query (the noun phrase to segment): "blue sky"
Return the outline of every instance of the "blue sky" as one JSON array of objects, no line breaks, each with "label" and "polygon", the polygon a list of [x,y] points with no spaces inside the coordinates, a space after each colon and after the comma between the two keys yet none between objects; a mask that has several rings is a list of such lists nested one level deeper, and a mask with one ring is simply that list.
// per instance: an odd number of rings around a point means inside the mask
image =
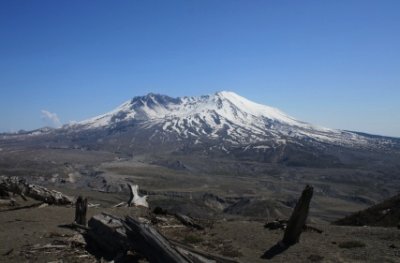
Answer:
[{"label": "blue sky", "polygon": [[400,1],[337,0],[297,1],[274,0],[264,1],[91,1],[13,1],[0,1],[0,131],[13,131],[36,128],[57,122],[57,118],[63,123],[82,120],[108,111],[134,96],[154,92],[173,96],[209,94],[222,90],[230,90],[257,102],[276,107],[301,120],[324,126],[400,137]]}]

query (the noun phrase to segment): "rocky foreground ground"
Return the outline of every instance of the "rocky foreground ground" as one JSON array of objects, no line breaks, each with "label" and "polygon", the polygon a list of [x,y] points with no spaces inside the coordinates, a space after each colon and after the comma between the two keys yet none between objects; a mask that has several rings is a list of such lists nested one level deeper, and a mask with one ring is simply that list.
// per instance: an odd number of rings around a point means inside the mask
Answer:
[{"label": "rocky foreground ground", "polygon": [[[83,194],[89,197],[89,203],[99,205],[88,209],[88,217],[104,212],[121,217],[128,215],[145,221],[149,220],[153,226],[169,240],[175,241],[198,250],[234,259],[239,262],[400,262],[400,231],[396,228],[335,226],[327,224],[311,224],[310,226],[322,230],[322,234],[311,230],[303,232],[299,243],[277,253],[272,248],[282,239],[283,230],[279,229],[271,230],[264,227],[266,222],[262,219],[240,218],[224,218],[216,220],[198,220],[205,228],[201,230],[186,226],[170,215],[154,214],[151,209],[132,207],[113,207],[113,205],[125,200],[127,196],[89,191],[69,194]],[[101,251],[96,250],[80,231],[75,230],[65,227],[74,220],[75,207],[71,206],[36,206],[14,210],[23,206],[29,206],[39,203],[34,200],[23,201],[17,198],[20,207],[2,207],[0,211],[0,262],[101,262],[112,261]],[[132,262],[148,262],[142,256],[132,252],[128,259]]]}]

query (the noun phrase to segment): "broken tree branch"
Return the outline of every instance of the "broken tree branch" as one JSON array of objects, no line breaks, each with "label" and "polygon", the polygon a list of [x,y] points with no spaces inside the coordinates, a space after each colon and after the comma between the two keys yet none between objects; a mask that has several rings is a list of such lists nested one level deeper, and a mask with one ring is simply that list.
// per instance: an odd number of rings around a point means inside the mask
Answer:
[{"label": "broken tree branch", "polygon": [[117,204],[112,207],[119,207],[128,206],[126,202],[121,202]]},{"label": "broken tree branch", "polygon": [[200,230],[204,230],[204,227],[194,222],[193,219],[188,216],[178,213],[176,213],[175,216],[181,223],[187,226]]}]

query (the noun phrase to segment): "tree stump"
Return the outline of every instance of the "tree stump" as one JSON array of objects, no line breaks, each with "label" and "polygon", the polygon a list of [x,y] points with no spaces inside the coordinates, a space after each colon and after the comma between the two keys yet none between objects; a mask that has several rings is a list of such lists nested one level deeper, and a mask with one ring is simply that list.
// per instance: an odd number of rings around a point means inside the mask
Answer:
[{"label": "tree stump", "polygon": [[303,191],[301,196],[298,201],[288,222],[284,235],[282,242],[284,245],[289,246],[293,245],[299,242],[299,240],[301,233],[304,228],[306,221],[308,215],[310,202],[313,195],[313,187],[307,185]]},{"label": "tree stump", "polygon": [[80,225],[86,226],[86,222],[87,204],[87,198],[83,199],[80,195],[77,199],[75,206],[76,210],[75,211],[75,223],[79,224]]}]

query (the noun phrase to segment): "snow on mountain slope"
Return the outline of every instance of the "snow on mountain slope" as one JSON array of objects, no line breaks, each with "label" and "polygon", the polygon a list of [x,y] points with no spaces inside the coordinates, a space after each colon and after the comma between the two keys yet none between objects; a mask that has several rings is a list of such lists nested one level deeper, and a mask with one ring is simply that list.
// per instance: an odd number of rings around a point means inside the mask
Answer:
[{"label": "snow on mountain slope", "polygon": [[150,94],[140,97],[136,97],[124,103],[112,111],[102,115],[68,126],[69,128],[88,129],[102,129],[112,127],[120,123],[137,122],[142,129],[152,130],[154,134],[174,134],[182,138],[197,138],[197,140],[210,139],[219,139],[232,144],[244,144],[266,142],[285,143],[287,139],[307,139],[338,144],[353,144],[361,145],[367,143],[367,139],[354,133],[318,127],[304,122],[299,121],[274,108],[253,102],[232,92],[222,91],[209,96],[172,98],[164,95]]}]

